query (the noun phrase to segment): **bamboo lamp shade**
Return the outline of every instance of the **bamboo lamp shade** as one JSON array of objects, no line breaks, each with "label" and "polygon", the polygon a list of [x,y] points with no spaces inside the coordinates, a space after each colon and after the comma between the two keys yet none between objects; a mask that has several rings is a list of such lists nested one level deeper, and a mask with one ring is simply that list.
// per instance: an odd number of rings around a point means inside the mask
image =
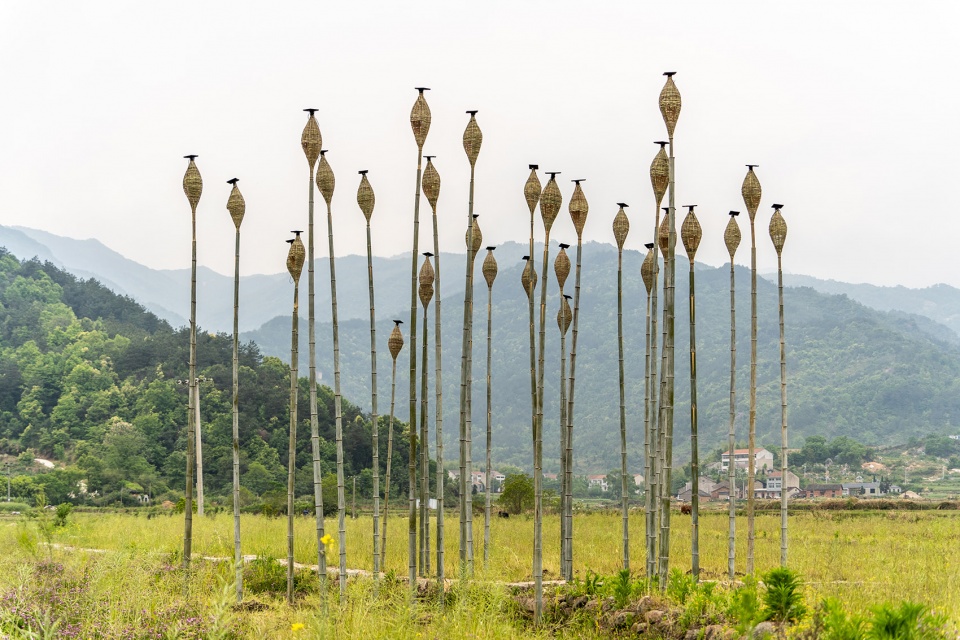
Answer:
[{"label": "bamboo lamp shade", "polygon": [[648,295],[650,295],[653,286],[654,264],[653,244],[651,243],[646,245],[648,250],[646,255],[641,265],[641,276]]},{"label": "bamboo lamp shade", "polygon": [[492,288],[495,279],[498,273],[498,266],[493,253],[495,247],[487,247],[488,252],[482,264],[482,270],[483,276],[487,284],[488,288]]},{"label": "bamboo lamp shade", "polygon": [[668,187],[669,181],[669,159],[665,150],[665,143],[660,142],[661,147],[655,156],[650,167],[650,177],[655,196],[657,207],[659,208]]},{"label": "bamboo lamp shade", "polygon": [[305,256],[305,249],[298,233],[294,239],[290,243],[286,264],[288,271],[296,284],[299,280],[303,267]]},{"label": "bamboo lamp shade", "polygon": [[419,273],[419,284],[418,293],[422,305],[426,307],[432,299],[434,291],[433,285],[435,277],[435,272],[430,259],[430,254],[425,254],[424,260]]},{"label": "bamboo lamp shade", "polygon": [[750,221],[753,222],[761,200],[762,191],[760,183],[753,169],[755,165],[748,165],[748,171],[743,181],[741,189],[742,197],[748,211]]},{"label": "bamboo lamp shade", "polygon": [[424,94],[425,88],[418,88],[419,94],[410,114],[410,121],[414,137],[418,147],[421,151],[430,128],[431,120],[431,114],[430,109],[425,99]]},{"label": "bamboo lamp shade", "polygon": [[666,215],[662,218],[658,233],[658,243],[660,251],[664,256],[668,256],[669,246],[669,234],[670,230],[669,225],[669,219]]},{"label": "bamboo lamp shade", "polygon": [[308,109],[308,119],[301,136],[301,146],[311,169],[316,165],[322,146],[322,137],[318,123],[314,115],[315,109]]},{"label": "bamboo lamp shade", "polygon": [[196,156],[186,156],[189,161],[188,166],[183,178],[183,189],[193,211],[195,211],[202,193],[202,179],[194,160]]},{"label": "bamboo lamp shade", "polygon": [[667,80],[659,96],[659,107],[668,131],[669,136],[673,137],[681,108],[681,96],[672,78],[673,72],[666,72]]},{"label": "bamboo lamp shade", "polygon": [[471,237],[471,232],[469,228],[465,234],[465,245],[470,248],[474,257],[475,257],[482,245],[483,236],[477,220],[477,216],[474,216],[472,223],[473,232],[472,233],[472,247],[470,243]]},{"label": "bamboo lamp shade", "polygon": [[375,205],[375,194],[364,170],[361,174],[361,179],[357,193],[357,203],[369,224]]},{"label": "bamboo lamp shade", "polygon": [[234,223],[237,230],[239,230],[245,214],[245,201],[236,183],[238,181],[234,179],[228,182],[232,183],[232,188],[227,201],[226,207]]},{"label": "bamboo lamp shade", "polygon": [[538,277],[531,261],[527,258],[525,261],[525,265],[521,275],[521,283],[525,292],[527,293],[528,297],[532,297],[536,287]]},{"label": "bamboo lamp shade", "polygon": [[724,232],[724,241],[732,262],[738,247],[741,241],[741,233],[736,218],[737,212],[731,212],[729,220]]},{"label": "bamboo lamp shade", "polygon": [[542,192],[540,198],[540,211],[545,230],[549,232],[559,212],[562,202],[562,196],[554,174],[547,183]]},{"label": "bamboo lamp shade", "polygon": [[575,188],[568,207],[570,216],[578,236],[578,240],[582,240],[582,235],[589,209],[589,205],[581,187],[580,181],[575,181]]},{"label": "bamboo lamp shade", "polygon": [[539,178],[536,173],[537,165],[530,165],[531,172],[524,186],[524,194],[531,216],[533,214],[541,196],[542,187]]},{"label": "bamboo lamp shade", "polygon": [[612,227],[618,250],[622,252],[629,230],[629,220],[624,210],[624,206],[621,205],[613,221]]},{"label": "bamboo lamp shade", "polygon": [[780,211],[782,205],[774,205],[775,210],[769,225],[769,234],[779,257],[781,255],[787,233],[787,225]]},{"label": "bamboo lamp shade", "polygon": [[427,199],[433,211],[436,211],[437,203],[439,195],[441,183],[440,177],[429,155],[427,158],[427,165],[424,171],[421,183],[423,192]]},{"label": "bamboo lamp shade", "polygon": [[571,270],[571,262],[563,246],[561,246],[560,250],[555,260],[554,268],[559,287],[562,290]]},{"label": "bamboo lamp shade", "polygon": [[468,111],[470,118],[463,134],[463,147],[472,168],[475,165],[482,143],[483,136],[475,117],[476,111]]},{"label": "bamboo lamp shade", "polygon": [[694,212],[692,206],[683,220],[681,227],[681,238],[684,248],[689,260],[693,262],[698,248],[702,238],[702,228]]},{"label": "bamboo lamp shade", "polygon": [[388,348],[391,355],[395,361],[404,345],[404,340],[399,325],[401,321],[395,321],[395,326],[390,334],[388,338]]},{"label": "bamboo lamp shade", "polygon": [[566,296],[561,296],[561,306],[557,316],[558,327],[562,335],[565,335],[572,321],[572,312]]},{"label": "bamboo lamp shade", "polygon": [[320,162],[317,170],[316,183],[324,199],[328,205],[331,203],[335,187],[335,177],[331,167],[325,157],[326,150],[321,150],[320,155]]}]

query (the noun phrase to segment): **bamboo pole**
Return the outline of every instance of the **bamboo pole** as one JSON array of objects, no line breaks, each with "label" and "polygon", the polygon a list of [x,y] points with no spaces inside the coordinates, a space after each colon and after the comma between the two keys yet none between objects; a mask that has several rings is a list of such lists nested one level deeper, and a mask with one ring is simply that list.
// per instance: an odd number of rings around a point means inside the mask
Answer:
[{"label": "bamboo pole", "polygon": [[241,546],[240,511],[240,456],[239,433],[239,347],[238,314],[239,302],[240,228],[245,212],[245,201],[236,184],[239,179],[233,178],[227,182],[232,185],[226,207],[235,225],[235,263],[232,356],[232,444],[233,462],[232,469],[234,520],[234,559],[236,599],[238,603],[242,601],[243,593],[243,566]]},{"label": "bamboo pole", "polygon": [[482,234],[478,221],[478,215],[474,213],[472,229],[465,236],[465,241],[469,239],[468,235],[472,232],[472,239],[470,273],[471,292],[468,353],[467,364],[467,392],[466,453],[466,467],[470,488],[466,495],[467,566],[468,574],[472,575],[474,570],[473,509],[473,469],[472,446],[472,401],[473,379],[473,331],[474,285],[474,263],[482,244]]},{"label": "bamboo pole", "polygon": [[688,213],[682,224],[681,231],[682,242],[689,261],[689,309],[690,377],[691,465],[691,515],[692,575],[695,580],[699,580],[699,465],[697,395],[697,379],[695,303],[695,272],[694,268],[695,254],[702,238],[702,230],[694,211],[695,205],[687,205]]},{"label": "bamboo pole", "polygon": [[787,414],[785,337],[783,285],[782,268],[782,252],[787,232],[787,225],[781,213],[782,204],[773,204],[774,212],[769,225],[769,234],[777,252],[778,260],[778,293],[780,344],[781,410],[781,502],[780,506],[781,524],[781,553],[780,562],[783,567],[787,566],[788,548],[788,507],[787,482],[788,462],[787,455],[788,437]]},{"label": "bamboo pole", "polygon": [[287,538],[286,595],[288,605],[292,605],[294,596],[294,498],[296,458],[297,408],[298,384],[298,341],[299,280],[302,270],[305,251],[299,235],[303,232],[296,229],[294,239],[286,241],[290,244],[287,259],[287,267],[294,283],[291,337],[291,354],[290,377],[288,466],[287,501]]},{"label": "bamboo pole", "polygon": [[198,378],[194,387],[195,399],[194,397],[195,420],[195,445],[197,470],[196,474],[197,494],[197,513],[199,517],[204,515],[203,465],[202,446],[202,436],[200,402],[200,379]]},{"label": "bamboo pole", "polygon": [[196,381],[196,269],[197,265],[196,230],[196,208],[202,193],[202,179],[194,161],[197,155],[183,156],[189,163],[183,179],[183,189],[191,207],[192,229],[191,290],[189,342],[189,360],[187,434],[187,447],[184,528],[183,568],[189,570],[192,551],[192,522],[193,508],[195,416],[194,409]]},{"label": "bamboo pole", "polygon": [[488,287],[487,324],[486,366],[486,443],[485,478],[484,533],[483,560],[485,570],[488,566],[489,560],[491,507],[492,419],[492,390],[491,386],[492,364],[492,288],[498,272],[498,267],[493,252],[497,248],[489,245],[487,255],[482,265],[482,273]]},{"label": "bamboo pole", "polygon": [[427,395],[428,381],[428,332],[427,318],[429,306],[433,295],[433,285],[435,273],[430,260],[433,254],[426,251],[419,275],[418,295],[423,309],[423,338],[421,362],[421,376],[420,447],[420,530],[421,534],[420,557],[420,576],[430,575],[429,522],[429,478],[428,399]]},{"label": "bamboo pole", "polygon": [[736,211],[729,211],[730,218],[724,233],[724,241],[730,257],[730,386],[728,452],[729,529],[728,536],[728,577],[731,582],[735,579],[736,504],[735,426],[736,410],[736,324],[735,301],[735,272],[734,257],[741,240],[741,233],[735,217],[740,213]]},{"label": "bamboo pole", "polygon": [[391,466],[393,454],[393,426],[395,411],[396,367],[396,361],[404,343],[403,337],[400,328],[401,320],[394,320],[395,326],[388,339],[388,347],[392,360],[391,393],[391,406],[388,424],[388,437],[385,486],[384,491],[384,516],[381,543],[382,554],[381,559],[381,566],[386,566],[387,532],[387,527],[389,520],[389,506],[391,471]]},{"label": "bamboo pole", "polygon": [[629,572],[630,566],[629,543],[629,503],[627,479],[626,407],[625,396],[623,330],[623,249],[629,230],[629,221],[624,210],[628,205],[624,203],[618,203],[619,209],[613,221],[613,232],[618,248],[617,297],[618,362],[620,437],[621,453],[621,495],[623,562],[623,568]]},{"label": "bamboo pole", "polygon": [[755,518],[755,450],[757,401],[756,396],[757,374],[757,288],[755,216],[762,194],[760,183],[753,169],[759,165],[748,165],[748,171],[742,184],[741,193],[749,214],[751,234],[751,344],[750,377],[749,431],[748,454],[747,503],[747,550],[746,573],[752,576],[754,572]]},{"label": "bamboo pole", "polygon": [[535,209],[540,200],[542,190],[540,181],[536,173],[539,165],[529,164],[530,173],[525,183],[523,191],[530,215],[529,255],[522,258],[527,261],[521,275],[521,281],[528,299],[529,329],[530,378],[531,384],[531,434],[533,447],[535,447],[536,425],[538,409],[537,400],[536,365],[535,309],[534,302],[534,295],[537,277],[535,267],[534,250]]},{"label": "bamboo pole", "polygon": [[653,286],[654,256],[653,249],[655,243],[646,243],[647,253],[641,265],[641,277],[646,290],[645,349],[644,372],[644,495],[646,570],[648,578],[650,577],[651,531],[650,525],[654,501],[651,488],[652,476],[652,461],[654,445],[652,441],[651,421],[650,416],[651,404],[651,291]]},{"label": "bamboo pole", "polygon": [[[564,507],[569,497],[568,492],[566,466],[567,435],[566,422],[566,338],[567,326],[560,325],[561,364],[560,377],[560,406],[559,411],[560,421],[559,425],[560,429],[560,480],[561,484],[560,493],[560,556],[561,574],[564,564],[565,555],[564,551],[566,524],[564,513]],[[563,309],[564,286],[570,272],[571,264],[566,250],[570,245],[563,243],[559,243],[560,250],[554,263],[554,269],[561,299],[561,314]]]}]

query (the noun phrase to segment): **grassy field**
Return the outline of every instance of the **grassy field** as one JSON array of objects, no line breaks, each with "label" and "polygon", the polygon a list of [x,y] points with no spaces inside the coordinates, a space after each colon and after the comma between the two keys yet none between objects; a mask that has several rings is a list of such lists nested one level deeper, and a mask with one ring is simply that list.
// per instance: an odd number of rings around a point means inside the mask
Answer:
[{"label": "grassy field", "polygon": [[[35,523],[5,517],[0,526],[0,616],[15,603],[52,597],[66,599],[64,620],[86,620],[105,630],[101,637],[170,637],[170,628],[158,629],[156,620],[181,621],[181,637],[217,637],[217,629],[230,627],[246,637],[322,636],[331,637],[533,637],[532,629],[518,621],[510,593],[499,582],[530,580],[533,520],[525,517],[493,520],[489,567],[483,568],[482,549],[478,544],[476,581],[453,592],[446,611],[424,606],[410,614],[404,584],[392,579],[382,583],[380,597],[374,600],[370,579],[351,582],[347,605],[340,607],[332,590],[328,617],[319,615],[320,600],[314,589],[290,609],[275,597],[262,594],[252,596],[266,606],[261,610],[233,610],[229,564],[197,561],[189,578],[178,567],[176,556],[182,544],[183,516],[152,517],[111,514],[72,514],[66,527],[52,528],[51,541],[72,547],[110,550],[96,554],[47,546]],[[923,603],[955,620],[960,619],[960,564],[956,552],[960,538],[960,520],[955,512],[832,512],[801,512],[790,517],[790,566],[802,576],[810,605],[832,595],[851,611],[860,613],[879,603],[908,600]],[[622,568],[619,517],[616,513],[589,513],[575,517],[574,571],[582,580],[589,571],[610,576]],[[703,579],[725,579],[727,520],[724,514],[708,513],[701,517],[701,564]],[[285,518],[242,517],[244,553],[285,558]],[[206,556],[232,557],[232,516],[221,514],[194,519],[194,552]],[[760,573],[779,563],[779,515],[765,513],[757,517],[756,567]],[[372,569],[371,520],[363,517],[347,521],[348,567]],[[406,519],[398,516],[390,519],[386,573],[406,576]],[[674,515],[672,566],[687,569],[690,558],[689,516]],[[544,578],[555,578],[558,572],[559,528],[555,517],[544,524]],[[317,562],[312,519],[297,518],[296,560],[309,565]],[[455,518],[447,518],[447,575],[457,576],[457,527]],[[632,522],[634,571],[643,566],[643,517],[637,513]],[[745,551],[745,520],[738,519],[738,570],[743,570]],[[88,637],[90,629],[76,621],[76,634],[61,637]],[[336,535],[336,519],[326,521],[327,531]],[[482,540],[482,517],[477,523],[476,540]],[[185,583],[191,595],[183,597]]]}]

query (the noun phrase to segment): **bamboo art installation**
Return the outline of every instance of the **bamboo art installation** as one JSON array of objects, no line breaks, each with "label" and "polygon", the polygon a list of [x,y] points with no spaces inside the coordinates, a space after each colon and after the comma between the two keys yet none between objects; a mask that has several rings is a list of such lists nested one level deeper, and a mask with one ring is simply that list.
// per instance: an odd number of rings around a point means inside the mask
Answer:
[{"label": "bamboo art installation", "polygon": [[482,265],[482,273],[488,287],[487,324],[486,367],[486,442],[485,479],[484,483],[485,493],[484,518],[484,568],[487,568],[489,560],[490,534],[491,501],[492,425],[492,397],[491,380],[492,358],[492,288],[498,272],[498,266],[493,254],[496,247],[489,246],[487,255]]},{"label": "bamboo art installation", "polygon": [[421,362],[421,386],[420,437],[420,527],[421,543],[419,548],[420,554],[420,576],[427,576],[430,572],[429,523],[429,455],[428,422],[428,400],[427,396],[428,374],[427,366],[429,333],[427,323],[428,310],[434,291],[433,285],[435,273],[430,260],[433,254],[426,251],[419,275],[418,295],[423,309],[423,340]]},{"label": "bamboo art installation", "polygon": [[541,184],[536,172],[539,166],[532,163],[529,167],[531,171],[523,190],[530,216],[529,255],[523,257],[526,263],[521,274],[522,284],[528,299],[529,344],[531,391],[531,436],[535,447],[537,414],[538,414],[536,368],[536,345],[534,296],[537,278],[534,261],[534,239],[535,213],[536,207],[541,197]]},{"label": "bamboo art installation", "polygon": [[730,259],[730,398],[729,402],[728,463],[729,521],[728,544],[728,577],[732,582],[735,578],[736,488],[735,457],[736,379],[736,324],[735,301],[735,272],[734,257],[741,240],[741,234],[736,219],[739,211],[729,211],[730,218],[724,233],[724,240]]},{"label": "bamboo art installation", "polygon": [[302,270],[305,254],[304,247],[300,238],[302,231],[294,230],[295,238],[287,241],[290,245],[286,262],[286,266],[294,284],[293,306],[292,313],[289,415],[288,483],[287,490],[287,564],[286,572],[287,584],[287,604],[293,605],[294,573],[294,494],[295,484],[298,380],[298,362],[299,280]]},{"label": "bamboo art installation", "polygon": [[239,387],[238,383],[239,373],[239,341],[238,334],[239,280],[240,229],[245,213],[245,201],[237,186],[238,178],[233,178],[227,182],[232,185],[226,207],[235,225],[235,264],[232,357],[232,451],[233,455],[232,466],[234,521],[234,558],[236,599],[238,603],[242,601],[243,591],[243,565],[241,547],[240,514],[240,456],[239,433]]},{"label": "bamboo art installation", "polygon": [[690,405],[691,429],[691,504],[692,576],[697,581],[699,577],[699,459],[698,436],[696,345],[695,312],[695,274],[694,265],[695,255],[702,237],[702,229],[694,212],[695,205],[688,205],[688,213],[681,226],[681,239],[689,261],[689,313],[690,331],[689,335],[690,349],[690,382],[691,386]]},{"label": "bamboo art installation", "polygon": [[196,362],[196,278],[197,256],[196,225],[196,208],[202,193],[202,179],[194,161],[197,155],[183,156],[190,161],[183,179],[183,189],[191,208],[192,224],[191,300],[190,307],[188,400],[186,480],[185,495],[183,569],[189,569],[192,550],[192,526],[194,471],[195,403],[197,395]]},{"label": "bamboo art installation", "polygon": [[655,448],[651,426],[651,296],[654,285],[654,243],[646,243],[647,252],[641,266],[641,276],[646,292],[646,298],[644,382],[644,498],[646,561],[647,578],[651,578],[652,529],[654,501],[653,497],[652,480],[653,461]]},{"label": "bamboo art installation", "polygon": [[400,328],[401,320],[394,320],[395,326],[388,339],[388,347],[392,360],[391,393],[391,403],[390,416],[388,422],[388,436],[385,486],[384,491],[384,516],[381,543],[382,554],[381,559],[381,566],[385,566],[387,543],[387,527],[389,520],[389,506],[391,471],[391,465],[393,454],[393,425],[395,413],[396,367],[397,358],[405,343]]},{"label": "bamboo art installation", "polygon": [[613,231],[618,249],[617,296],[617,311],[619,374],[619,400],[621,472],[621,497],[623,560],[623,568],[629,571],[630,566],[629,555],[629,525],[627,471],[626,410],[624,379],[623,318],[623,288],[622,275],[623,249],[629,229],[629,221],[624,210],[628,205],[624,203],[618,203],[619,209],[613,221]]},{"label": "bamboo art installation", "polygon": [[[560,406],[559,410],[560,420],[560,481],[561,485],[560,494],[560,562],[563,567],[565,555],[564,553],[566,522],[564,517],[566,501],[573,499],[568,483],[572,477],[566,470],[567,451],[566,406],[566,332],[569,326],[569,322],[560,326],[561,361],[560,378]],[[571,266],[566,250],[570,245],[563,243],[559,243],[560,250],[554,264],[554,269],[558,284],[561,301],[561,314],[562,314],[565,283],[569,275]]]},{"label": "bamboo art installation", "polygon": [[788,495],[787,472],[788,468],[787,453],[788,439],[787,412],[785,341],[784,318],[783,280],[782,275],[782,252],[787,232],[787,225],[781,213],[782,204],[773,204],[774,212],[769,225],[769,233],[777,253],[778,259],[778,286],[780,345],[781,431],[781,503],[780,507],[781,523],[781,566],[785,567],[787,563],[788,545],[787,529],[788,525],[788,509],[787,505]]}]

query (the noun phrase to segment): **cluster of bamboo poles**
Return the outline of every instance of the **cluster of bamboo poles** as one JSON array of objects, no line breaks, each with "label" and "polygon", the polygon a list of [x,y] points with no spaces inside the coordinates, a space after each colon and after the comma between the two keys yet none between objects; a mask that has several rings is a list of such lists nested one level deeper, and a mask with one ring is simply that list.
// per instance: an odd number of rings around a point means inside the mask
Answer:
[{"label": "cluster of bamboo poles", "polygon": [[[444,579],[444,490],[440,257],[437,207],[441,181],[432,157],[422,154],[432,119],[423,88],[419,89],[410,117],[417,153],[411,269],[409,420],[408,566],[411,589],[415,593],[418,577],[436,576],[441,586]],[[646,334],[644,412],[645,544],[647,577],[665,587],[670,555],[670,515],[674,400],[676,228],[674,134],[682,103],[671,71],[658,99],[668,135],[649,166],[654,196],[654,243],[649,243],[640,271],[646,291]],[[299,281],[305,259],[308,263],[309,399],[319,580],[326,587],[326,550],[334,545],[324,528],[317,408],[314,279],[314,187],[326,201],[333,342],[340,598],[346,595],[345,497],[338,327],[332,201],[336,179],[325,155],[315,109],[309,109],[300,143],[309,165],[307,248],[296,230],[286,260],[294,286],[291,341],[288,494],[288,601],[293,599],[293,528],[297,414]],[[533,164],[523,190],[530,215],[529,253],[520,280],[528,300],[534,500],[534,550],[535,618],[542,616],[543,429],[547,299],[551,230],[564,200],[554,171],[543,186]],[[577,237],[573,306],[564,288],[572,266],[563,243],[553,264],[560,295],[557,317],[560,342],[561,577],[573,579],[573,458],[576,364],[580,305],[583,233],[590,207],[578,178],[567,206]],[[474,572],[472,427],[474,266],[483,239],[474,209],[475,169],[483,137],[473,110],[469,115],[462,143],[471,169],[465,238],[466,253],[459,405],[459,563],[461,579]],[[375,315],[371,229],[375,198],[366,170],[361,172],[356,201],[366,220],[370,312],[373,502],[373,574],[376,581],[384,564],[388,520],[381,523]],[[679,231],[689,263],[691,477],[692,481],[692,574],[699,573],[698,524],[698,445],[694,259],[703,234],[692,204]],[[619,203],[612,230],[618,249],[617,299],[622,535],[623,568],[630,570],[629,501],[623,335],[623,250],[630,226],[625,203]],[[184,563],[188,567],[191,551],[196,385],[196,210],[203,184],[192,155],[183,183],[193,217],[193,267],[191,283],[190,373]],[[234,178],[226,206],[236,226],[234,302],[233,410],[235,560],[237,567],[237,600],[242,598],[239,511],[239,467],[237,357],[240,227],[246,206]],[[751,164],[741,190],[751,221],[751,366],[748,488],[753,488],[756,403],[756,243],[754,222],[762,189]],[[483,561],[488,562],[490,548],[492,416],[491,371],[493,285],[499,269],[490,245],[480,270],[487,285],[486,441]],[[723,235],[731,260],[730,483],[729,574],[734,575],[735,505],[735,308],[733,259],[741,238],[734,211]],[[429,354],[428,309],[434,307],[436,555],[432,570],[428,387]],[[786,457],[787,435],[782,272],[780,294],[782,437],[782,563],[787,562]],[[388,343],[393,365],[383,511],[388,507],[396,392],[396,362],[405,342],[396,319]],[[419,261],[419,217],[421,192],[432,209],[433,252],[424,252]],[[769,229],[780,262],[787,227],[777,204]],[[753,490],[747,489],[748,544],[747,573],[753,572]],[[543,226],[541,274],[538,278],[534,250],[537,205]],[[663,266],[663,310],[658,326],[661,253]],[[422,340],[418,415],[417,336]],[[568,373],[566,334],[572,326]],[[418,298],[422,309],[422,328],[418,331]],[[540,282],[539,315],[534,300]]]}]

